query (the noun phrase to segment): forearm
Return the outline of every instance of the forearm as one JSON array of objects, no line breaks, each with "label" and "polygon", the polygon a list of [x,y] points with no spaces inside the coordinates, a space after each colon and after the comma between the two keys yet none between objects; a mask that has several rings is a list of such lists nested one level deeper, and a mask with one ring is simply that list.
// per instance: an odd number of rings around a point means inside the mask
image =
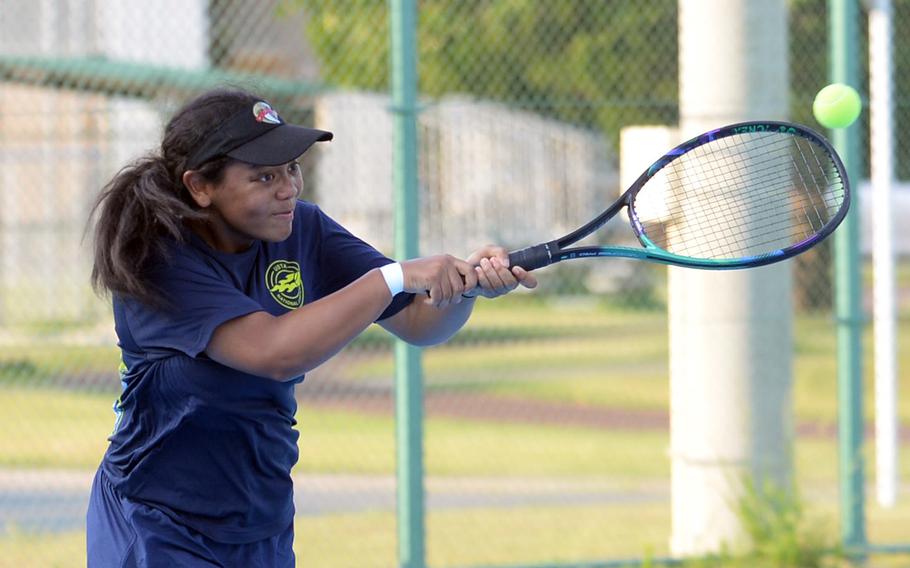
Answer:
[{"label": "forearm", "polygon": [[391,288],[419,294],[419,299],[397,314],[383,321],[383,325],[398,336],[418,345],[430,345],[446,340],[462,327],[470,315],[474,300],[460,297],[466,288],[474,288],[477,282],[473,266],[448,255],[410,260],[394,266],[401,271],[400,278],[392,270],[387,281],[380,269],[373,269],[348,286],[324,298],[278,317],[260,311],[226,322],[216,329],[206,349],[209,357],[227,366],[256,375],[285,380],[309,371],[328,359],[349,343],[379,317],[392,301]]},{"label": "forearm", "polygon": [[260,312],[223,324],[214,334],[207,350],[210,357],[224,364],[247,372],[280,380],[286,380],[310,371],[337,353],[379,317],[391,301],[391,296],[383,278],[375,268],[344,288],[322,299],[277,317]]},{"label": "forearm", "polygon": [[403,340],[414,345],[423,346],[435,345],[444,342],[454,336],[464,325],[471,315],[475,302],[473,298],[465,298],[458,304],[453,303],[443,308],[437,308],[425,302],[418,296],[409,306],[391,318],[379,322],[383,327]]},{"label": "forearm", "polygon": [[281,347],[290,364],[298,368],[297,374],[311,370],[330,358],[347,345],[375,321],[391,302],[391,296],[382,277],[377,270],[372,270],[350,285],[327,297],[281,316],[276,332],[282,339]]},{"label": "forearm", "polygon": [[[433,345],[449,340],[465,323],[472,313],[475,299],[462,297],[460,302],[448,304],[443,308],[435,308],[419,297],[406,309],[392,317],[379,323],[389,331],[408,342],[417,345]],[[488,246],[481,249],[470,256],[468,262],[472,269],[472,281],[465,289],[469,291],[477,287],[473,294],[480,294],[489,298],[494,298],[509,292],[520,284],[530,289],[537,285],[537,280],[529,273],[520,267],[508,268],[508,252],[502,247]],[[458,290],[460,296],[463,290]]]}]

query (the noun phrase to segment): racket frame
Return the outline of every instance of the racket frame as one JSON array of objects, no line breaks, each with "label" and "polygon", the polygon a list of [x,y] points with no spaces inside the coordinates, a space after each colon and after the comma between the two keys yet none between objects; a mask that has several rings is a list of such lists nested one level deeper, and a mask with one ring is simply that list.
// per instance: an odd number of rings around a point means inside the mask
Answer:
[{"label": "racket frame", "polygon": [[[801,253],[816,245],[830,235],[847,215],[850,204],[850,185],[843,162],[833,147],[823,136],[806,126],[782,121],[747,121],[733,124],[711,130],[677,145],[649,166],[613,204],[589,222],[561,238],[518,250],[509,253],[510,265],[532,270],[565,260],[598,257],[616,257],[636,259],[665,264],[702,269],[725,270],[757,267],[785,260]],[[798,243],[760,255],[733,259],[701,259],[671,253],[656,246],[647,236],[632,204],[645,183],[672,162],[694,149],[715,140],[748,132],[776,132],[805,138],[821,147],[829,156],[843,184],[843,201],[838,211],[817,233]],[[620,246],[587,246],[566,248],[601,228],[623,208],[628,210],[631,228],[642,247]]]}]

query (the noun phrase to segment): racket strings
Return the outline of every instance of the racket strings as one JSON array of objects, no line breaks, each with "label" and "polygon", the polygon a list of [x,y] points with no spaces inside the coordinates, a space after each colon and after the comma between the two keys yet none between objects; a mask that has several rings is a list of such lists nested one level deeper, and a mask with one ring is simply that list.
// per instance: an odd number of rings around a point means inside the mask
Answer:
[{"label": "racket strings", "polygon": [[[788,180],[783,180],[776,185],[767,183],[763,187],[763,193],[766,203],[774,205],[781,203],[781,198],[790,194],[793,186]],[[741,168],[736,168],[726,160],[722,163],[717,161],[711,168],[711,174],[724,176],[726,172],[733,171],[736,177],[732,176],[728,181],[740,183],[732,185],[735,190],[737,185],[742,185],[750,181],[741,177],[742,172]],[[724,212],[730,213],[726,217],[731,221],[739,218],[744,212],[746,202],[738,196],[734,199],[728,199],[722,202],[723,208],[718,210],[722,216]],[[773,171],[779,172],[776,160],[764,160],[753,164],[763,169],[771,163]],[[819,228],[827,222],[816,209],[818,224],[815,228]],[[690,187],[700,180],[682,179],[682,183],[690,185],[684,187]],[[814,184],[818,194],[823,194],[824,188],[816,182]],[[690,191],[684,193],[685,199],[693,199]],[[802,178],[802,186],[807,188],[811,186]],[[760,222],[764,219],[759,215],[755,215],[756,222]],[[800,175],[799,169],[794,167],[793,171]],[[728,197],[734,192],[727,192]]]},{"label": "racket strings", "polygon": [[[699,209],[694,213],[689,212],[689,221],[687,225],[691,231],[698,231],[696,239],[688,232],[682,234],[689,249],[670,252],[703,258],[730,257],[730,253],[716,255],[716,251],[742,250],[734,234],[724,229],[738,222],[746,212],[743,203],[724,200],[721,207],[716,207],[711,216],[703,209]],[[780,230],[789,229],[789,220],[783,219],[777,211],[762,211],[753,207],[751,214],[753,223],[762,223],[766,230],[774,231],[775,241],[761,240],[753,241],[753,246],[763,246],[771,251],[774,247],[764,246],[777,241]],[[769,196],[774,195],[780,198],[786,198],[786,191],[776,195],[771,193],[769,187]],[[674,213],[681,211],[678,207],[673,209]],[[680,248],[679,242],[676,247]]]},{"label": "racket strings", "polygon": [[[805,166],[813,173],[820,171],[827,171],[827,169],[833,169],[836,178],[840,185],[840,191],[823,192],[823,199],[826,206],[826,216],[830,210],[836,212],[843,203],[845,197],[843,189],[843,182],[840,178],[836,168],[830,161],[828,154],[824,152],[824,156],[828,158],[828,163],[824,163],[818,159],[818,153],[813,151],[811,154],[815,161],[811,166],[807,161]],[[819,219],[822,220],[822,214],[818,212],[816,206],[816,211]],[[801,157],[806,160],[804,152]],[[816,204],[813,200],[813,205],[815,208]],[[799,139],[796,144],[800,144]],[[825,219],[825,224],[829,219]]]},{"label": "racket strings", "polygon": [[[799,244],[815,237],[837,213],[845,199],[844,184],[832,159],[823,146],[801,136],[754,132],[728,136],[713,140],[688,152],[663,168],[641,189],[633,205],[645,235],[657,246],[671,253],[695,258],[722,259],[746,258],[764,255]],[[649,208],[639,208],[638,204],[646,192],[659,193],[662,188],[663,200],[654,218],[642,218]]]},{"label": "racket strings", "polygon": [[[676,234],[675,245],[678,249],[675,253],[710,258],[723,258],[753,256],[781,248],[800,240],[797,236],[804,238],[813,233],[812,229],[817,225],[809,215],[804,215],[807,223],[795,224],[777,209],[759,208],[753,204],[749,212],[750,218],[750,227],[731,230],[747,213],[742,205],[728,205],[720,210],[721,214],[708,219],[701,215],[697,216],[694,223],[690,221],[687,225],[688,230]],[[757,225],[762,227],[763,233],[756,235],[754,229]],[[748,240],[748,249],[745,245],[744,233]],[[788,198],[785,193],[778,196],[782,199]],[[709,231],[698,227],[712,227]],[[680,242],[680,237],[686,240]]]},{"label": "racket strings", "polygon": [[[807,237],[823,227],[827,221],[822,216],[815,205],[810,203],[814,216],[804,206],[805,223],[793,224],[791,219],[787,216],[781,215],[778,210],[760,209],[747,210],[747,206],[741,202],[733,202],[721,211],[718,219],[724,222],[724,226],[729,226],[735,223],[745,215],[751,215],[751,222],[762,227],[766,233],[775,235],[778,241],[781,237],[781,233],[793,228],[793,236]],[[767,198],[775,198],[782,201],[790,196],[791,186],[785,184],[777,186],[771,186],[767,188]],[[766,245],[773,241],[761,241],[758,245]],[[732,246],[736,241],[727,238],[728,243]]]}]

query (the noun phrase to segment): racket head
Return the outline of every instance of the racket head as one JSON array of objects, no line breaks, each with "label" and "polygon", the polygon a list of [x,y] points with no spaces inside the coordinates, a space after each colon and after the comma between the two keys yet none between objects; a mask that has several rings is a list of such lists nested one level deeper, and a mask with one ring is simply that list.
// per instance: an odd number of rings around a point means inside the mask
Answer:
[{"label": "racket head", "polygon": [[790,258],[816,245],[830,235],[846,216],[850,202],[850,186],[843,163],[830,143],[818,133],[802,125],[772,121],[737,123],[707,132],[678,145],[652,164],[623,195],[633,230],[644,250],[635,256],[649,260],[691,267],[721,269],[754,267]]}]

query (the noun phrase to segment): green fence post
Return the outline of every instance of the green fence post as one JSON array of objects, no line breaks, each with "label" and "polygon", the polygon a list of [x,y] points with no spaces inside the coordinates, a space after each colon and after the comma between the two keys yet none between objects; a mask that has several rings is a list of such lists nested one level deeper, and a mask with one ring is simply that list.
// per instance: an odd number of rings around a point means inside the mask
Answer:
[{"label": "green fence post", "polygon": [[[850,213],[835,235],[835,264],[838,370],[839,427],[839,456],[841,523],[841,534],[844,546],[861,556],[866,547],[863,442],[864,431],[862,378],[862,334],[864,322],[861,303],[861,294],[859,236],[859,210],[857,183],[861,172],[858,125],[854,125],[846,129],[837,129],[832,132],[832,140],[842,157],[852,184],[853,200]],[[859,13],[856,0],[829,0],[829,75],[831,81],[859,87],[858,58],[859,51],[858,30]]]},{"label": "green fence post", "polygon": [[[394,118],[394,151],[393,182],[395,197],[395,253],[398,260],[418,257],[417,133],[416,8],[414,0],[389,0],[391,45],[390,52],[392,111]],[[399,340],[395,344],[395,383],[398,559],[400,568],[425,568],[425,547],[423,467],[423,399],[421,357],[420,349]]]}]

